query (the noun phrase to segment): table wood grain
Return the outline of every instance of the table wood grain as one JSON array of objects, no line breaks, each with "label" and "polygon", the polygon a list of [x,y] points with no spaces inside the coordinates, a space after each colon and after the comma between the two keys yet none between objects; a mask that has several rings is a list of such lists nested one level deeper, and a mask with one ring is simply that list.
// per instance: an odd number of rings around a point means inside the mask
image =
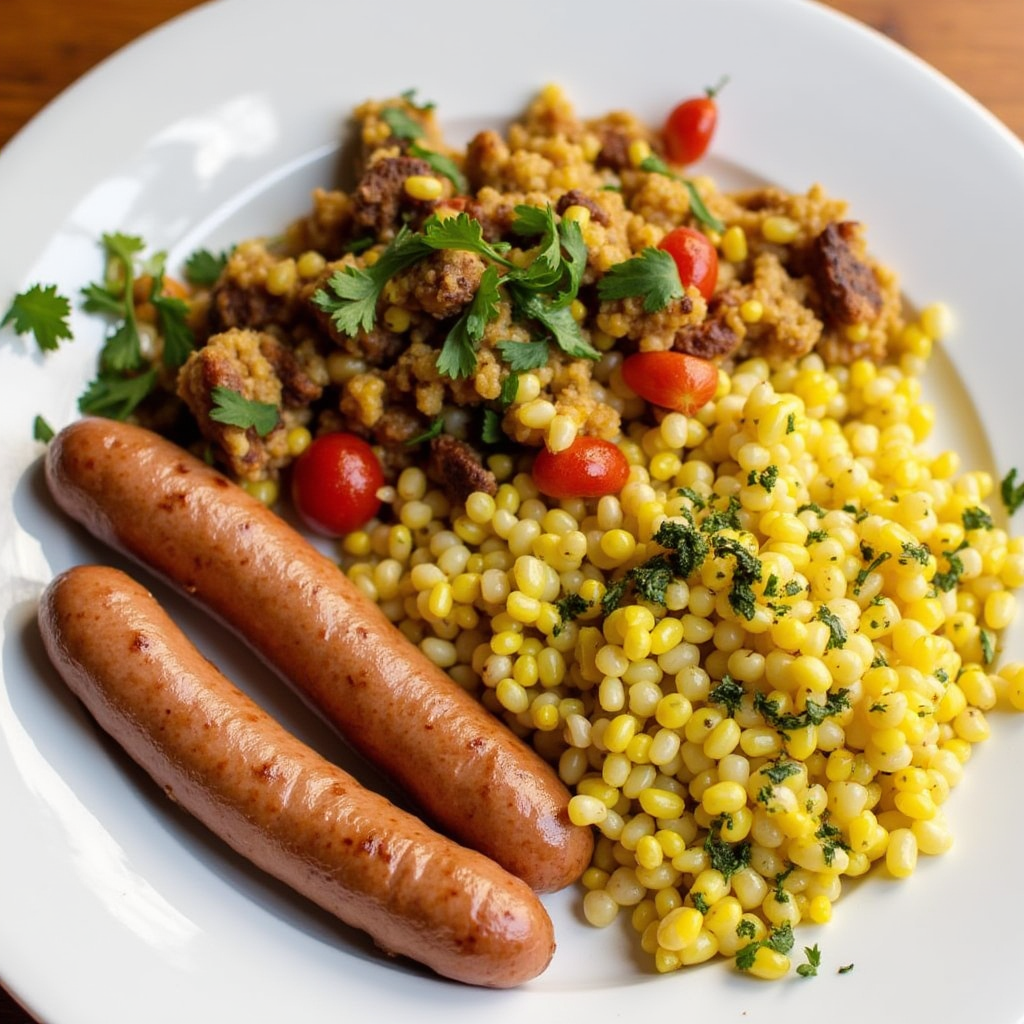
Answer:
[{"label": "table wood grain", "polygon": [[[15,0],[4,5],[0,44],[0,147],[60,92],[121,47],[198,3],[194,0],[44,0]],[[828,5],[887,35],[948,76],[1019,136],[1024,139],[1024,2],[1020,0],[986,0],[984,5],[954,0],[931,0],[927,3],[909,3],[904,0],[827,0]],[[31,1018],[0,988],[0,1024],[30,1024]],[[941,155],[941,140],[924,141]],[[53,985],[61,985],[60,976],[54,976]]]}]

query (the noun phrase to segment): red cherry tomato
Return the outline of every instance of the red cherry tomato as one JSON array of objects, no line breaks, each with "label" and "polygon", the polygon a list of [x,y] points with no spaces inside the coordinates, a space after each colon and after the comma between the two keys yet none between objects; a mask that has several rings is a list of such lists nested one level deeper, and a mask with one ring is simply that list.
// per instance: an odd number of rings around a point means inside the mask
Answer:
[{"label": "red cherry tomato", "polygon": [[380,503],[377,492],[384,482],[381,466],[371,447],[363,439],[347,433],[330,433],[315,439],[294,463],[292,478],[292,498],[298,514],[311,529],[327,536],[337,537],[363,525],[377,513]]},{"label": "red cherry tomato", "polygon": [[670,162],[681,165],[696,162],[706,151],[716,128],[718,113],[716,98],[717,94],[727,81],[723,78],[715,87],[706,89],[703,96],[690,98],[677,105],[669,114],[663,130],[666,154]]},{"label": "red cherry tomato", "polygon": [[543,494],[556,499],[598,497],[618,492],[626,483],[629,473],[629,463],[618,447],[609,441],[589,436],[580,436],[566,449],[554,454],[545,448],[536,455],[532,472],[534,483]]},{"label": "red cherry tomato", "polygon": [[680,352],[670,351],[640,352],[629,356],[622,363],[622,376],[626,383],[636,394],[655,405],[692,416],[712,398],[717,390],[719,377],[717,367],[708,360]]},{"label": "red cherry tomato", "polygon": [[694,285],[706,300],[710,299],[714,291],[718,274],[718,256],[717,251],[708,238],[702,232],[686,227],[679,227],[667,233],[660,242],[658,248],[668,252],[675,260],[683,286]]}]

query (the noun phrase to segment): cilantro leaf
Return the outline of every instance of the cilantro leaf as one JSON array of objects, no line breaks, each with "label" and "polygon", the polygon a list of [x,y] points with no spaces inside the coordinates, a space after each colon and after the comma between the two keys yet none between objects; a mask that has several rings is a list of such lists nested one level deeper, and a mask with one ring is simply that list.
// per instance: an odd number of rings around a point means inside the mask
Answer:
[{"label": "cilantro leaf", "polygon": [[182,366],[194,349],[194,335],[187,323],[188,305],[180,298],[156,294],[158,286],[155,282],[151,301],[157,312],[158,326],[164,344],[162,360],[165,366],[172,369]]},{"label": "cilantro leaf", "polygon": [[722,233],[725,229],[725,224],[709,212],[702,198],[691,181],[675,175],[664,161],[657,156],[651,155],[643,160],[640,165],[640,169],[648,172],[661,174],[681,182],[686,188],[689,196],[691,209],[697,221],[709,229]]},{"label": "cilantro leaf", "polygon": [[499,398],[499,402],[502,408],[506,409],[515,402],[518,394],[519,384],[519,374],[515,371],[511,371],[503,378]]},{"label": "cilantro leaf", "polygon": [[550,331],[558,347],[568,355],[577,359],[600,359],[601,353],[590,345],[584,338],[578,325],[567,306],[558,306],[537,293],[529,292],[519,286],[511,285],[513,300],[522,314],[539,322]]},{"label": "cilantro leaf", "polygon": [[56,285],[36,284],[15,296],[0,323],[0,327],[11,324],[17,334],[32,333],[41,352],[58,348],[61,339],[72,339],[72,333],[68,321],[71,309],[69,299],[58,293]]},{"label": "cilantro leaf", "polygon": [[419,237],[422,245],[434,250],[453,249],[474,252],[509,269],[515,266],[502,254],[508,247],[503,243],[491,244],[484,239],[482,223],[464,212],[452,217],[448,217],[442,220],[434,214],[425,222],[422,235],[412,237]]},{"label": "cilantro leaf", "polygon": [[756,596],[751,585],[762,578],[762,563],[737,540],[729,537],[715,536],[712,543],[716,557],[732,556],[735,562],[731,588],[728,599],[732,609],[748,620],[753,618],[756,605]]},{"label": "cilantro leaf", "polygon": [[510,369],[518,372],[541,368],[546,365],[549,359],[549,347],[546,339],[541,338],[525,342],[506,340],[497,342],[495,346]]},{"label": "cilantro leaf", "polygon": [[708,855],[711,867],[721,872],[727,880],[736,872],[746,867],[750,860],[751,852],[751,845],[749,841],[731,843],[721,838],[721,830],[725,820],[722,816],[712,820],[703,848]]},{"label": "cilantro leaf", "polygon": [[802,713],[780,713],[778,702],[769,698],[761,691],[754,691],[753,709],[759,712],[768,724],[783,732],[797,730],[811,724],[819,725],[827,718],[851,707],[848,688],[840,688],[836,692],[827,694],[824,704],[808,700]]},{"label": "cilantro leaf", "polygon": [[246,398],[237,391],[223,386],[217,386],[210,392],[214,402],[209,414],[210,418],[218,422],[244,429],[254,428],[261,438],[267,435],[279,424],[279,411],[276,405]]},{"label": "cilantro leaf", "polygon": [[484,409],[483,414],[483,420],[481,432],[481,440],[486,444],[498,444],[506,438],[501,426],[501,418],[493,409]]},{"label": "cilantro leaf", "polygon": [[438,416],[432,422],[426,431],[416,436],[405,441],[406,446],[411,446],[431,440],[436,437],[440,436],[444,429],[445,422],[443,416]]},{"label": "cilantro leaf", "polygon": [[388,127],[393,137],[406,140],[417,140],[425,133],[423,125],[400,107],[385,107],[380,112],[380,117]]},{"label": "cilantro leaf", "polygon": [[821,955],[819,947],[816,943],[813,947],[804,947],[804,953],[806,958],[806,962],[798,966],[796,970],[798,975],[805,977],[812,977],[817,975],[821,962]]},{"label": "cilantro leaf", "polygon": [[1001,482],[1001,497],[1004,505],[1009,515],[1013,515],[1024,503],[1024,483],[1017,485],[1016,480],[1018,471],[1015,467],[1010,469]]},{"label": "cilantro leaf", "polygon": [[118,324],[105,340],[100,356],[100,363],[102,371],[123,373],[137,369],[142,365],[141,342],[134,314]]},{"label": "cilantro leaf", "polygon": [[140,374],[128,376],[101,372],[94,380],[90,382],[78,401],[79,410],[84,414],[101,416],[124,421],[151,392],[157,384],[157,370],[152,368]]},{"label": "cilantro leaf", "polygon": [[459,194],[468,191],[468,183],[455,161],[451,157],[426,148],[414,141],[408,150],[411,155],[423,160],[437,173],[449,179]]},{"label": "cilantro leaf", "polygon": [[980,641],[982,649],[983,662],[987,665],[991,664],[995,657],[996,641],[996,636],[991,630],[985,629],[980,629]]},{"label": "cilantro leaf", "polygon": [[496,268],[489,266],[484,271],[478,289],[466,310],[455,323],[446,337],[437,360],[437,370],[441,375],[456,379],[470,377],[476,368],[476,351],[487,324],[497,316],[500,297],[498,290],[498,277]]},{"label": "cilantro leaf", "polygon": [[354,337],[360,331],[370,331],[375,324],[377,303],[384,288],[390,278],[428,255],[430,249],[422,236],[415,234],[403,225],[375,263],[366,269],[348,266],[332,274],[325,285],[313,294],[312,301],[315,306],[329,315],[333,325],[341,333]]},{"label": "cilantro leaf", "polygon": [[199,249],[192,253],[186,260],[184,264],[184,273],[186,280],[195,285],[211,285],[216,282],[227,263],[229,253],[223,252],[215,254],[206,249]]},{"label": "cilantro leaf", "polygon": [[603,300],[613,300],[643,295],[643,311],[650,313],[657,312],[685,294],[676,263],[668,252],[647,246],[639,255],[612,266],[597,284],[598,295]]}]

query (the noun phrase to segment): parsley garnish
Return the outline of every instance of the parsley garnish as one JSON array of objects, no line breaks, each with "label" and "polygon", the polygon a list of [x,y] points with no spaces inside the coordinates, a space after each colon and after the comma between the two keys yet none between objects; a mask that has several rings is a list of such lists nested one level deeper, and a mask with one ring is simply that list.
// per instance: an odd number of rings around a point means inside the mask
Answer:
[{"label": "parsley garnish", "polygon": [[457,192],[464,193],[468,190],[468,184],[457,164],[451,157],[426,148],[417,142],[413,142],[408,149],[409,154],[423,160],[437,173],[447,178],[451,181]]},{"label": "parsley garnish", "polygon": [[905,564],[909,561],[915,561],[922,565],[927,565],[929,560],[930,554],[929,550],[925,544],[913,544],[905,541],[902,545],[902,555],[899,560],[901,564]]},{"label": "parsley garnish", "polygon": [[704,894],[700,892],[696,892],[692,896],[694,907],[702,914],[706,915],[710,909],[710,907]]},{"label": "parsley garnish", "polygon": [[526,371],[543,367],[547,364],[549,357],[549,347],[547,342],[544,338],[523,342],[509,340],[497,342],[495,346],[508,366],[515,371]]},{"label": "parsley garnish", "polygon": [[791,713],[780,713],[778,702],[770,699],[761,691],[754,692],[754,709],[761,713],[766,722],[782,732],[797,730],[812,724],[817,726],[828,717],[837,714],[850,707],[849,691],[845,688],[841,688],[834,693],[829,693],[826,697],[825,703],[821,704],[813,701],[808,701],[803,712],[799,714]]},{"label": "parsley garnish", "polygon": [[805,511],[813,511],[819,518],[824,517],[827,513],[821,506],[814,502],[810,502],[801,505],[797,508],[796,513],[798,515]]},{"label": "parsley garnish", "polygon": [[770,465],[759,474],[755,470],[751,470],[748,475],[748,485],[752,486],[758,484],[767,491],[771,491],[778,479],[779,475],[779,468],[775,465]]},{"label": "parsley garnish", "polygon": [[559,623],[553,628],[553,635],[557,636],[564,629],[565,625],[583,613],[591,607],[591,602],[575,593],[567,595],[554,604],[559,615]]},{"label": "parsley garnish", "polygon": [[194,348],[193,334],[187,323],[188,306],[183,300],[163,294],[165,253],[157,252],[145,260],[139,259],[146,246],[140,237],[111,232],[101,237],[107,260],[105,281],[88,284],[82,291],[85,311],[111,316],[114,322],[100,352],[98,374],[79,399],[79,409],[85,413],[124,419],[157,387],[159,376],[155,367],[146,367],[135,312],[135,284],[140,275],[148,275],[151,281],[148,300],[156,311],[159,332],[163,340],[162,365],[172,370],[182,365]]},{"label": "parsley garnish", "polygon": [[70,313],[70,300],[58,293],[56,285],[46,285],[36,284],[15,296],[0,323],[0,327],[11,324],[17,334],[32,333],[41,352],[58,348],[61,339],[72,339],[72,333],[68,321]]},{"label": "parsley garnish", "polygon": [[215,283],[226,266],[229,254],[225,252],[214,254],[206,249],[199,249],[191,254],[186,260],[184,266],[184,273],[186,280],[195,285],[211,285]]},{"label": "parsley garnish", "polygon": [[964,565],[957,552],[968,546],[965,540],[956,551],[944,551],[943,556],[947,561],[949,567],[946,571],[934,573],[933,581],[936,587],[943,592],[947,592],[953,589],[957,584],[964,571]]},{"label": "parsley garnish", "polygon": [[828,626],[830,635],[825,650],[844,647],[848,639],[846,630],[842,622],[826,605],[821,605],[817,612],[816,618]]},{"label": "parsley garnish", "polygon": [[88,386],[78,401],[79,410],[88,415],[95,415],[122,420],[126,419],[154,388],[157,381],[157,371],[152,368],[137,375],[99,374]]},{"label": "parsley garnish", "polygon": [[745,938],[753,938],[756,934],[756,927],[753,921],[749,918],[742,918],[735,928],[737,936]]},{"label": "parsley garnish", "polygon": [[756,605],[756,598],[751,584],[762,579],[762,563],[737,540],[728,537],[716,536],[712,542],[716,557],[732,556],[735,562],[731,589],[729,595],[729,602],[732,609],[749,621],[753,618]]},{"label": "parsley garnish", "polygon": [[843,840],[841,831],[838,827],[823,819],[819,828],[814,835],[821,843],[825,863],[828,867],[833,863],[836,849],[840,849],[848,851],[851,847]]},{"label": "parsley garnish", "polygon": [[751,853],[751,845],[749,841],[730,843],[721,838],[721,829],[726,820],[723,816],[712,820],[703,848],[708,855],[711,867],[721,872],[727,881],[733,873],[746,867],[749,862]]},{"label": "parsley garnish", "polygon": [[380,112],[380,117],[388,127],[393,137],[402,140],[415,140],[421,137],[424,132],[423,125],[400,107],[385,107]]},{"label": "parsley garnish", "polygon": [[701,531],[708,534],[730,529],[739,531],[741,528],[738,513],[742,506],[738,498],[733,494],[728,500],[728,505],[726,509],[722,510],[717,509],[710,512],[701,523]]},{"label": "parsley garnish", "polygon": [[506,437],[501,427],[501,418],[493,409],[484,409],[481,431],[481,439],[484,444],[498,444]]},{"label": "parsley garnish", "polygon": [[691,209],[696,219],[707,228],[720,233],[726,229],[723,222],[711,214],[691,181],[674,174],[668,166],[659,157],[652,155],[644,159],[640,165],[640,169],[647,172],[661,174],[681,182],[687,189],[690,201]]},{"label": "parsley garnish", "polygon": [[1024,483],[1016,486],[1017,469],[1012,467],[1001,482],[1001,497],[1008,514],[1013,515],[1024,503]]},{"label": "parsley garnish", "polygon": [[664,521],[652,539],[667,550],[634,567],[619,580],[608,586],[601,602],[603,613],[608,614],[618,607],[628,587],[632,585],[643,598],[657,604],[664,604],[666,590],[674,577],[686,579],[701,565],[708,552],[707,543],[701,535],[689,525],[672,521]]},{"label": "parsley garnish", "polygon": [[261,438],[267,435],[279,424],[279,411],[276,405],[246,398],[238,392],[222,386],[214,387],[211,393],[214,403],[209,414],[210,418],[218,422],[244,429],[253,428]]},{"label": "parsley garnish", "polygon": [[55,435],[55,431],[42,415],[35,415],[33,422],[33,439],[47,444]]},{"label": "parsley garnish", "polygon": [[[858,572],[854,582],[854,586],[852,591],[855,596],[860,594],[864,584],[867,580],[869,575],[887,561],[892,556],[887,552],[883,552],[871,560],[869,565]],[[870,549],[862,547],[862,553],[866,559],[872,553]]]},{"label": "parsley garnish", "polygon": [[770,764],[763,765],[760,770],[775,785],[779,785],[787,778],[800,772],[800,767],[796,762],[780,760]]},{"label": "parsley garnish", "polygon": [[476,367],[476,352],[487,324],[497,317],[500,298],[498,287],[498,277],[496,267],[490,266],[484,270],[479,287],[464,313],[459,318],[446,337],[437,360],[438,373],[453,379],[465,378],[472,375]]},{"label": "parsley garnish", "polygon": [[986,665],[991,663],[994,659],[995,655],[995,648],[996,640],[995,635],[992,631],[985,629],[980,629],[980,641],[982,649],[983,659]]},{"label": "parsley garnish", "polygon": [[702,496],[691,487],[683,487],[678,489],[678,494],[689,499],[695,509],[699,511],[706,507],[706,503]]},{"label": "parsley garnish", "polygon": [[846,974],[850,972],[854,969],[854,962],[846,965],[840,966],[837,970],[837,974]]},{"label": "parsley garnish", "polygon": [[821,954],[818,945],[816,944],[810,947],[804,947],[804,952],[806,959],[806,963],[800,964],[796,969],[797,974],[803,977],[812,977],[817,975],[821,962]]},{"label": "parsley garnish", "polygon": [[445,422],[443,416],[437,416],[431,423],[427,430],[405,442],[406,446],[413,446],[433,439],[441,435],[444,429]]},{"label": "parsley garnish", "polygon": [[[570,221],[556,224],[552,210],[519,205],[516,209],[520,233],[543,233],[538,255],[525,269],[517,266],[504,257],[508,244],[486,242],[480,222],[464,213],[442,220],[432,215],[418,234],[403,226],[371,267],[358,268],[350,266],[334,273],[324,287],[313,293],[313,304],[329,315],[336,330],[351,337],[374,326],[379,298],[388,280],[436,251],[450,249],[474,252],[489,262],[473,301],[451,328],[437,360],[440,374],[456,379],[472,375],[476,365],[476,351],[487,323],[496,317],[501,288],[506,288],[517,314],[544,326],[559,348],[574,358],[598,359],[600,353],[587,342],[569,309],[585,267],[586,251],[578,223]],[[499,279],[498,267],[506,271]]]},{"label": "parsley garnish", "polygon": [[754,964],[757,950],[762,947],[767,947],[786,956],[792,950],[794,943],[794,938],[791,925],[787,922],[772,930],[766,939],[749,943],[736,953],[735,962],[738,969],[743,970],[749,970]]},{"label": "parsley garnish", "polygon": [[993,529],[994,524],[990,514],[985,510],[976,506],[963,510],[961,519],[965,530],[980,529],[989,530]]},{"label": "parsley garnish", "polygon": [[723,704],[730,715],[735,715],[740,706],[745,691],[742,686],[726,674],[718,684],[709,691],[707,699],[709,702]]},{"label": "parsley garnish", "polygon": [[657,312],[685,294],[676,263],[668,252],[647,246],[639,255],[612,266],[600,280],[597,287],[598,295],[602,300],[613,300],[643,295],[643,311],[649,313]]}]

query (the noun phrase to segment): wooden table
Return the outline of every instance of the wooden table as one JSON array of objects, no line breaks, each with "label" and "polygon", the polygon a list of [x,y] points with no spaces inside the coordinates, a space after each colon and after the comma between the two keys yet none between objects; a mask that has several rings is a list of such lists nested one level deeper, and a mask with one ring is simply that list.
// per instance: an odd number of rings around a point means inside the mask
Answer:
[{"label": "wooden table", "polygon": [[[197,6],[196,0],[99,0],[15,0],[4,5],[3,27],[0,31],[0,147],[7,142],[19,128],[78,77],[121,46],[186,9]],[[828,4],[889,35],[951,78],[995,114],[1020,137],[1024,139],[1024,2],[1020,0],[986,0],[985,5],[965,3],[961,0],[931,0],[927,3],[909,3],[905,0],[828,0]],[[30,1018],[0,988],[0,1024],[29,1024]],[[923,143],[935,147],[937,158],[941,158],[941,139]]]}]

